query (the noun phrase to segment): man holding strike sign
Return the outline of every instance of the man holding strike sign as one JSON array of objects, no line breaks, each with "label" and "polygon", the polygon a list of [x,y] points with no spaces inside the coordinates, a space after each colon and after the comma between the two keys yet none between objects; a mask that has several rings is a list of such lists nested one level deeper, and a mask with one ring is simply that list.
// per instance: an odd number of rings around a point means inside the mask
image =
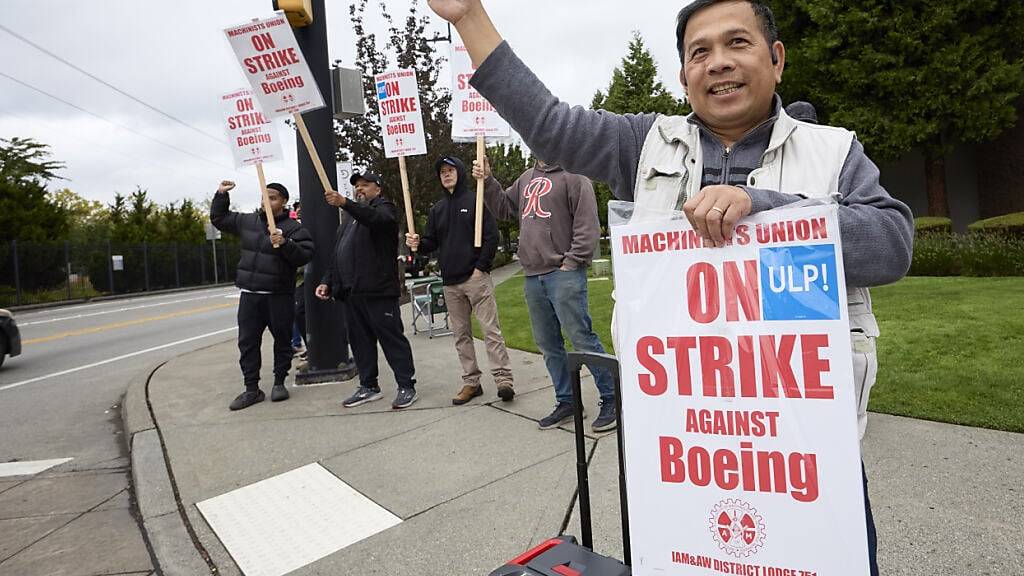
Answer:
[{"label": "man holding strike sign", "polygon": [[[677,47],[681,63],[679,78],[695,113],[686,118],[653,114],[619,115],[570,107],[553,96],[516,55],[496,30],[480,0],[429,0],[430,8],[457,28],[477,69],[470,83],[517,129],[534,153],[571,171],[610,183],[617,198],[634,202],[636,210],[648,213],[682,210],[707,247],[723,246],[732,240],[736,224],[746,216],[799,201],[805,197],[836,198],[848,296],[854,376],[860,427],[863,434],[867,401],[876,366],[874,339],[878,333],[866,287],[894,282],[906,274],[911,258],[913,231],[912,212],[880,186],[877,169],[851,131],[797,121],[786,114],[774,89],[782,78],[786,54],[769,8],[760,0],[695,0],[680,11],[676,24]],[[877,574],[874,526],[866,498],[870,574]]]},{"label": "man holding strike sign", "polygon": [[[229,192],[236,186],[232,181],[222,181],[211,203],[210,220],[217,229],[240,236],[241,251],[235,283],[241,291],[238,309],[238,345],[245,389],[230,405],[230,410],[241,410],[264,400],[265,395],[259,386],[261,359],[260,347],[264,330],[269,327],[274,339],[274,382],[271,399],[276,402],[287,399],[289,395],[284,383],[292,362],[293,352],[291,340],[294,317],[294,297],[296,269],[308,263],[313,256],[314,248],[311,236],[298,222],[289,218],[285,209],[289,196],[287,189],[281,184],[271,183],[266,186],[267,203],[272,211],[241,214],[230,210]],[[268,236],[267,225],[275,228]]]}]

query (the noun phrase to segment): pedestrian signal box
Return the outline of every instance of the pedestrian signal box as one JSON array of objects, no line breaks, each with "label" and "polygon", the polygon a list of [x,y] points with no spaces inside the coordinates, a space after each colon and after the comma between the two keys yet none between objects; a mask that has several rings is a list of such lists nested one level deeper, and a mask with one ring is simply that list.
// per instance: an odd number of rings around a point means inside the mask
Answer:
[{"label": "pedestrian signal box", "polygon": [[288,20],[290,25],[295,28],[305,27],[312,23],[313,19],[313,13],[310,0],[274,0],[273,5],[274,9],[284,11]]}]

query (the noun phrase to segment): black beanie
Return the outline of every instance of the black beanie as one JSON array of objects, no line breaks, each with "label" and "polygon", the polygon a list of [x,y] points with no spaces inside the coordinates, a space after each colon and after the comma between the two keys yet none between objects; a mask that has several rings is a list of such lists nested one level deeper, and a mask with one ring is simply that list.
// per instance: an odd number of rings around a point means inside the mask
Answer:
[{"label": "black beanie", "polygon": [[274,182],[269,184],[265,187],[278,191],[282,195],[285,200],[289,200],[289,194],[287,188],[283,185],[279,183]]}]

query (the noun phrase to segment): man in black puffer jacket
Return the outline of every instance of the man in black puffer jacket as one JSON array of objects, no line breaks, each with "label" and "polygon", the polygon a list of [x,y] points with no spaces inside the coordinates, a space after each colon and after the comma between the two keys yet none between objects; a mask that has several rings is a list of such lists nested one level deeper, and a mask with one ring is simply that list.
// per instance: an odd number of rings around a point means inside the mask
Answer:
[{"label": "man in black puffer jacket", "polygon": [[313,238],[298,222],[289,218],[285,208],[289,193],[283,185],[276,183],[267,184],[267,190],[277,229],[274,234],[269,234],[266,214],[262,211],[246,214],[230,211],[229,191],[235,187],[233,182],[223,180],[213,198],[210,216],[212,224],[221,231],[239,235],[241,252],[236,274],[236,285],[241,291],[237,315],[240,362],[245,389],[230,405],[230,410],[241,410],[266,398],[259,386],[261,359],[261,344],[264,331],[268,326],[274,339],[274,383],[271,396],[272,401],[286,400],[289,395],[284,383],[292,361],[291,337],[294,318],[294,297],[296,270],[310,261],[314,252]]},{"label": "man in black puffer jacket", "polygon": [[350,217],[339,227],[331,265],[315,292],[317,297],[324,300],[333,297],[344,303],[350,344],[360,377],[360,387],[342,404],[346,407],[354,407],[382,398],[378,380],[378,341],[395,376],[398,390],[391,408],[400,409],[410,406],[416,399],[413,356],[410,344],[405,336],[399,308],[400,282],[397,263],[399,233],[398,212],[394,203],[382,195],[381,178],[374,173],[353,173],[350,182],[354,185],[358,201],[352,201],[334,191],[324,194],[328,204],[342,208]]}]

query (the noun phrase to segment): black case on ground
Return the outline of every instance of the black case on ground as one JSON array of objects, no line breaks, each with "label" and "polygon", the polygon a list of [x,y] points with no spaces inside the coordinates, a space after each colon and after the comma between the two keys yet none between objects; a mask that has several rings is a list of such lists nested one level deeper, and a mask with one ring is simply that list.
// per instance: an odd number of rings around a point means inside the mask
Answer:
[{"label": "black case on ground", "polygon": [[[550,539],[531,549],[492,572],[489,576],[630,576],[630,552],[627,499],[626,494],[621,409],[621,390],[618,361],[613,355],[581,352],[569,352],[568,356],[570,373],[572,379],[578,488],[581,532],[581,544],[572,536],[563,536]],[[618,424],[616,430],[618,453],[620,512],[622,525],[623,561],[593,552],[592,529],[588,474],[583,423],[583,409],[581,395],[580,372],[583,365],[607,369],[612,373],[614,381]]]}]

